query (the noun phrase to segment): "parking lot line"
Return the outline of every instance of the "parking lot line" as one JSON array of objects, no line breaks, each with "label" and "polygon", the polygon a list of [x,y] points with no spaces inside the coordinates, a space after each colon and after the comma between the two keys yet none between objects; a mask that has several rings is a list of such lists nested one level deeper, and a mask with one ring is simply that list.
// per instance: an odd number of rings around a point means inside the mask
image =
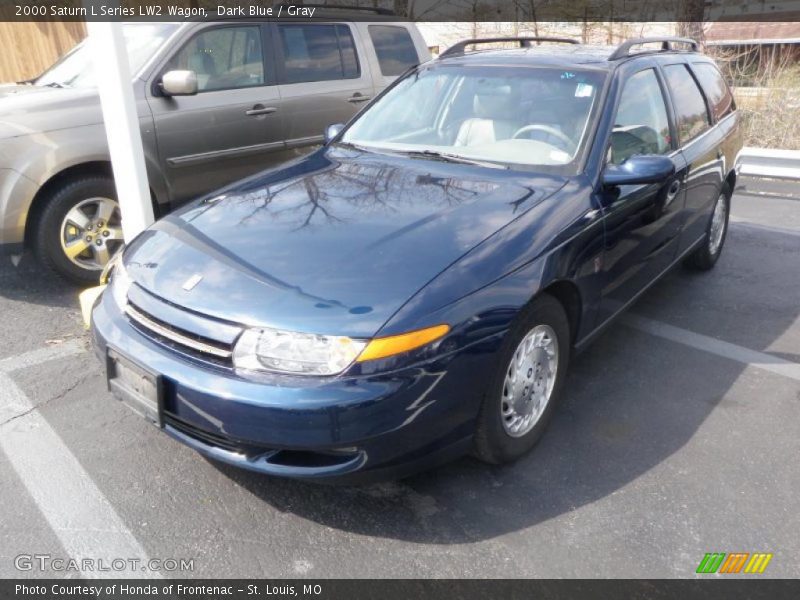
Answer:
[{"label": "parking lot line", "polygon": [[66,357],[84,352],[86,349],[84,342],[78,339],[75,339],[31,351],[22,354],[5,358],[0,360],[0,372],[7,373],[39,364],[48,361]]},{"label": "parking lot line", "polygon": [[664,323],[629,313],[623,316],[621,320],[625,324],[640,331],[669,340],[751,366],[796,380],[800,382],[800,364],[789,361],[775,356],[760,352]]},{"label": "parking lot line", "polygon": [[[149,560],[145,551],[75,457],[10,376],[0,370],[0,447],[68,555],[77,562],[79,572],[85,577],[116,577],[125,578],[158,577],[158,573],[144,570]],[[17,357],[16,362],[6,358],[5,367],[43,361],[44,356],[65,356],[64,352],[35,352]],[[100,559],[107,570],[101,571]],[[44,549],[30,549],[35,552]]]}]

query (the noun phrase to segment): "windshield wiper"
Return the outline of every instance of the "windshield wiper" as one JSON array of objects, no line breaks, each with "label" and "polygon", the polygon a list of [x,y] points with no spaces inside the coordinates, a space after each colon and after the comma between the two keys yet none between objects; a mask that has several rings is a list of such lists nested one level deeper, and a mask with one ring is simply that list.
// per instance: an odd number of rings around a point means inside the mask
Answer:
[{"label": "windshield wiper", "polygon": [[365,152],[369,152],[370,148],[349,142],[337,141],[334,145],[346,148]]},{"label": "windshield wiper", "polygon": [[68,87],[63,84],[58,82],[50,82],[39,87],[63,88],[64,88]]},{"label": "windshield wiper", "polygon": [[504,169],[510,168],[505,164],[468,158],[459,155],[430,150],[399,150],[401,149],[367,146],[363,146],[350,142],[337,142],[335,145],[366,152],[372,152],[383,153],[396,156],[399,155],[415,158],[423,158],[455,163],[469,164],[491,168]]},{"label": "windshield wiper", "polygon": [[414,158],[414,157],[441,160],[447,162],[469,164],[491,168],[508,169],[508,166],[500,163],[472,159],[459,155],[430,150],[410,150],[408,151],[400,151],[405,155]]}]

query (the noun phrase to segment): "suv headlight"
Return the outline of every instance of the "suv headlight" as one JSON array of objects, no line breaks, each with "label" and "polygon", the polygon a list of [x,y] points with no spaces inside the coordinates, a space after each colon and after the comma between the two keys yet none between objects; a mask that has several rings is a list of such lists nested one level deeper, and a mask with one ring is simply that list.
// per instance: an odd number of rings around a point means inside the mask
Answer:
[{"label": "suv headlight", "polygon": [[291,332],[265,328],[245,330],[236,344],[233,353],[233,362],[235,367],[241,369],[322,376],[340,374],[352,363],[366,346],[366,342],[344,337]]}]

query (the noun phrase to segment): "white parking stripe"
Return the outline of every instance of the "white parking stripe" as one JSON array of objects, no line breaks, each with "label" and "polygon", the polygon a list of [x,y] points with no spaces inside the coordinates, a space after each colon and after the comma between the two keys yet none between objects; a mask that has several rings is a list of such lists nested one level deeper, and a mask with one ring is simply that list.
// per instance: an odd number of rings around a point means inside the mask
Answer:
[{"label": "white parking stripe", "polygon": [[622,322],[638,330],[738,362],[800,381],[800,364],[724,341],[633,314],[627,314],[622,317]]},{"label": "white parking stripe", "polygon": [[0,372],[9,372],[29,367],[45,362],[78,354],[86,351],[86,345],[82,340],[74,339],[62,343],[38,349],[15,356],[8,357],[0,360]]},{"label": "white parking stripe", "polygon": [[[75,559],[82,575],[86,577],[111,577],[128,578],[159,577],[159,573],[143,570],[148,560],[147,554],[84,469],[44,418],[39,414],[24,393],[7,374],[0,371],[0,447],[71,559]],[[84,566],[83,559],[91,559],[96,566],[101,559],[106,568],[116,569],[112,561],[120,559],[126,563],[115,563],[125,567],[120,570],[97,571]]]}]

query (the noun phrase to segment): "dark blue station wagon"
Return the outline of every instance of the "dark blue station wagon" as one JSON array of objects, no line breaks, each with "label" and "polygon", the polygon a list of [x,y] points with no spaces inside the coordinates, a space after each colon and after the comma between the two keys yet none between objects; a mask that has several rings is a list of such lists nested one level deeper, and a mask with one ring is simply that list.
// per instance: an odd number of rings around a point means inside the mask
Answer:
[{"label": "dark blue station wagon", "polygon": [[740,138],[733,98],[715,65],[691,40],[664,38],[630,40],[617,48],[591,47],[560,38],[509,38],[519,49],[486,49],[485,40],[468,40],[406,73],[347,125],[328,128],[325,145],[310,155],[239,182],[196,201],[155,223],[115,257],[107,271],[108,286],[92,311],[92,330],[96,350],[106,364],[110,391],[170,435],[213,459],[260,472],[291,477],[342,480],[401,476],[469,452],[490,463],[510,462],[530,450],[541,436],[561,396],[570,357],[660,277],[679,262],[701,270],[713,267],[724,245]]}]

